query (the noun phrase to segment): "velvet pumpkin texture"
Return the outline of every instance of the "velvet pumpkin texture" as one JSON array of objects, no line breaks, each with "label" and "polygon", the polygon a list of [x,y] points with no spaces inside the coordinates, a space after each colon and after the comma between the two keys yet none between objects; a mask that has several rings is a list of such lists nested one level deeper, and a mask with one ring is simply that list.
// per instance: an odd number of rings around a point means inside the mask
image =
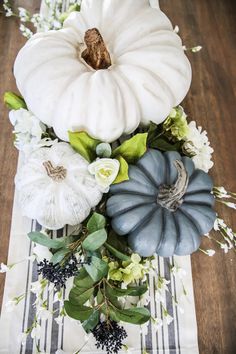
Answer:
[{"label": "velvet pumpkin texture", "polygon": [[112,226],[117,235],[128,235],[128,241],[132,250],[145,257],[157,254],[164,257],[169,257],[173,255],[189,255],[199,248],[201,241],[201,236],[209,232],[213,227],[217,215],[213,209],[214,197],[211,193],[213,185],[211,177],[203,171],[195,168],[191,158],[183,157],[178,153],[173,151],[162,153],[156,150],[149,149],[136,165],[131,165],[129,169],[129,180],[112,186],[110,190],[112,195],[107,201],[107,213],[112,219]]}]

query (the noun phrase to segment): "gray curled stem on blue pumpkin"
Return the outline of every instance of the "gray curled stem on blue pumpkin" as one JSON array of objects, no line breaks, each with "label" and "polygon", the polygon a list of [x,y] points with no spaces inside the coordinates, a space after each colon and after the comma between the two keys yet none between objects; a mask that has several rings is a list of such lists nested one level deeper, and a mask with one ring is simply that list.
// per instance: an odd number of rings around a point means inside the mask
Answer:
[{"label": "gray curled stem on blue pumpkin", "polygon": [[170,185],[163,185],[159,187],[159,191],[157,200],[160,205],[165,208],[171,211],[174,211],[182,204],[183,200],[183,196],[184,196],[188,186],[189,179],[188,174],[185,168],[183,163],[179,160],[175,160],[174,163],[178,173],[178,176],[176,181],[174,185],[168,186]]}]

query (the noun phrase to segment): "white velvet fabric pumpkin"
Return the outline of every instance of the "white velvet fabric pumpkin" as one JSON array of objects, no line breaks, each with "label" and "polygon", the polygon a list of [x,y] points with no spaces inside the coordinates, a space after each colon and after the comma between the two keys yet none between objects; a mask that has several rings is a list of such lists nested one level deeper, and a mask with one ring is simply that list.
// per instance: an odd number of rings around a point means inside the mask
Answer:
[{"label": "white velvet fabric pumpkin", "polygon": [[[20,51],[16,60],[14,70],[18,88],[25,99],[29,109],[43,122],[53,127],[57,135],[62,139],[68,141],[68,130],[75,131],[85,130],[92,136],[106,142],[112,142],[123,134],[128,134],[135,130],[140,123],[146,124],[151,121],[158,123],[162,122],[170,112],[172,108],[182,101],[188,91],[191,81],[191,66],[183,50],[180,37],[175,33],[169,20],[159,8],[151,8],[148,0],[82,0],[81,12],[73,12],[66,21],[62,30],[35,34]],[[101,34],[110,55],[112,65],[107,69],[95,70],[85,62],[81,55],[85,49],[84,38],[86,31],[92,28],[97,28]]]},{"label": "white velvet fabric pumpkin", "polygon": [[22,211],[23,215],[36,220],[43,226],[49,229],[59,229],[67,224],[72,225],[76,225],[83,221],[89,214],[92,207],[96,206],[102,198],[102,194],[94,178],[88,171],[88,162],[71,148],[69,144],[65,143],[56,143],[50,148],[41,148],[31,154],[28,160],[19,170],[14,181],[18,192],[18,198]]}]

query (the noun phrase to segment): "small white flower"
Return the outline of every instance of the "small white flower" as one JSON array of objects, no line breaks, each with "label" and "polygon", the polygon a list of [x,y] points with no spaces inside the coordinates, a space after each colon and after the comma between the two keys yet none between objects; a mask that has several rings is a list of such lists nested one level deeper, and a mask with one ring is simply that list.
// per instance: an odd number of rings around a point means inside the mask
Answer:
[{"label": "small white flower", "polygon": [[180,30],[178,25],[177,24],[174,28],[174,33],[179,33]]},{"label": "small white flower", "polygon": [[236,210],[236,204],[231,202],[224,202],[224,204],[230,208],[231,208]]},{"label": "small white flower", "polygon": [[164,319],[167,325],[168,325],[173,322],[174,318],[173,320],[173,317],[168,314],[165,314],[165,315]]},{"label": "small white flower", "polygon": [[120,166],[120,165],[119,161],[115,159],[105,158],[101,158],[92,163],[88,166],[88,171],[93,175],[95,175],[95,177],[97,184],[103,188],[106,193],[109,189],[109,187],[116,178],[118,174]]},{"label": "small white flower", "polygon": [[211,257],[215,255],[215,250],[211,249],[207,249],[209,250],[206,250],[206,254]]},{"label": "small white flower", "polygon": [[17,149],[27,154],[43,146],[51,146],[56,141],[52,141],[46,138],[42,139],[42,135],[46,132],[46,126],[36,117],[32,113],[25,109],[22,108],[18,110],[11,110],[9,113],[9,117],[10,121],[14,127],[15,140],[14,144]]},{"label": "small white flower", "polygon": [[210,146],[206,131],[202,131],[202,127],[197,127],[195,121],[191,121],[188,126],[189,127],[187,136],[185,138],[185,142],[183,146],[184,151],[191,156],[196,168],[202,169],[203,171],[208,172],[213,166],[213,162],[211,161],[212,155],[214,151]]},{"label": "small white flower", "polygon": [[173,266],[171,269],[171,274],[172,272],[173,276],[180,278],[178,279],[182,279],[186,276],[187,272],[182,268],[178,266]]},{"label": "small white flower", "polygon": [[31,285],[31,292],[37,295],[38,295],[42,292],[43,288],[42,283],[39,281],[34,281],[36,282],[32,282]]},{"label": "small white flower", "polygon": [[5,273],[9,271],[10,269],[11,268],[6,265],[7,264],[1,263],[0,268],[0,273]]},{"label": "small white flower", "polygon": [[221,249],[223,249],[225,253],[228,253],[229,249],[229,246],[226,244],[221,243],[220,245]]},{"label": "small white flower", "polygon": [[32,339],[40,339],[41,335],[41,327],[37,322],[31,332],[31,335]]},{"label": "small white flower", "polygon": [[42,320],[45,321],[49,319],[52,315],[52,313],[44,307],[42,306],[40,306],[37,310],[37,317]]},{"label": "small white flower", "polygon": [[22,34],[22,35],[28,39],[31,37],[32,37],[33,33],[30,29],[25,26],[26,25],[21,24],[19,28]]},{"label": "small white flower", "polygon": [[20,334],[19,333],[17,340],[22,345],[24,346],[26,343],[26,342],[28,335],[28,334],[24,332]]},{"label": "small white flower", "polygon": [[203,47],[199,45],[199,46],[192,47],[191,50],[194,54],[195,53],[199,52],[202,48]]},{"label": "small white flower", "polygon": [[8,312],[13,312],[15,308],[16,304],[17,306],[17,301],[14,299],[7,301],[5,305],[6,311],[6,312],[10,313]]},{"label": "small white flower", "polygon": [[19,7],[18,8],[20,20],[23,22],[26,22],[30,20],[30,15],[28,11],[25,8]]},{"label": "small white flower", "polygon": [[59,325],[57,326],[63,326],[63,322],[64,316],[59,316],[56,318],[54,318],[55,322]]},{"label": "small white flower", "polygon": [[52,254],[47,247],[37,244],[35,244],[33,251],[33,253],[36,257],[38,262],[45,260],[43,259],[50,260],[52,258]]},{"label": "small white flower", "polygon": [[152,318],[152,321],[154,329],[156,330],[160,329],[163,325],[163,321],[161,319],[157,318]]}]

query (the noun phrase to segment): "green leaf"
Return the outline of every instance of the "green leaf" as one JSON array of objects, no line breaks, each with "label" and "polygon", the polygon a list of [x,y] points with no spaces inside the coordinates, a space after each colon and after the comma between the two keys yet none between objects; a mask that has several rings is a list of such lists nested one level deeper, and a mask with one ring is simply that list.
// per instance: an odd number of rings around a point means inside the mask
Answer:
[{"label": "green leaf", "polygon": [[183,142],[178,142],[173,144],[168,141],[168,138],[162,137],[157,137],[156,139],[152,139],[154,140],[150,143],[150,147],[153,148],[158,149],[162,151],[180,151],[182,143]]},{"label": "green leaf", "polygon": [[148,133],[139,133],[137,134],[131,138],[125,141],[118,147],[114,150],[112,156],[115,157],[120,155],[129,163],[134,163],[143,156],[143,155],[146,151],[147,147],[147,139]]},{"label": "green leaf", "polygon": [[21,108],[27,109],[26,103],[25,103],[24,99],[20,96],[12,92],[5,92],[4,97],[4,102],[7,107],[14,110],[17,110]]},{"label": "green leaf", "polygon": [[82,289],[88,289],[92,287],[93,287],[94,283],[93,279],[91,278],[84,268],[81,268],[80,272],[79,273],[75,278],[74,276],[74,284],[76,287],[80,287]]},{"label": "green leaf", "polygon": [[110,315],[113,320],[118,321],[129,322],[127,323],[137,324],[141,325],[149,320],[151,316],[149,310],[145,308],[140,307],[140,308],[120,309],[113,307],[111,308],[110,309]]},{"label": "green leaf", "polygon": [[128,287],[127,289],[123,289],[114,287],[111,287],[110,285],[107,288],[106,287],[107,291],[110,295],[118,297],[127,296],[140,296],[144,294],[148,289],[146,285],[143,285],[135,287]]},{"label": "green leaf", "polygon": [[83,242],[82,245],[84,249],[88,251],[92,251],[92,252],[98,249],[106,242],[107,238],[107,233],[105,229],[101,229],[101,230],[96,231],[91,234],[89,234]]},{"label": "green leaf", "polygon": [[88,222],[87,224],[87,228],[90,234],[101,229],[105,228],[106,222],[106,220],[104,216],[95,212],[91,217]]},{"label": "green leaf", "polygon": [[124,158],[121,155],[116,157],[120,164],[120,168],[118,174],[116,178],[113,182],[112,184],[115,184],[120,183],[124,181],[129,180],[128,170],[129,168],[128,164]]},{"label": "green leaf", "polygon": [[63,248],[59,250],[55,253],[54,254],[51,259],[50,261],[54,264],[60,263],[64,258],[66,255],[67,254],[71,252],[67,249],[65,248]]},{"label": "green leaf", "polygon": [[82,306],[80,305],[82,305],[90,299],[93,294],[94,289],[92,287],[88,289],[86,288],[77,287],[73,287],[70,292],[69,295],[69,301],[73,304]]},{"label": "green leaf", "polygon": [[74,149],[76,151],[81,155],[87,160],[90,162],[94,160],[96,157],[96,146],[101,142],[91,137],[85,132],[72,132],[68,131],[69,137],[69,141],[71,145]]},{"label": "green leaf", "polygon": [[83,322],[83,327],[86,332],[90,332],[91,330],[95,328],[99,321],[100,316],[99,314],[99,310],[94,310],[94,311],[88,319]]},{"label": "green leaf", "polygon": [[123,253],[119,251],[115,248],[106,242],[104,245],[114,256],[123,261],[130,261],[131,259],[130,257]]},{"label": "green leaf", "polygon": [[94,256],[92,256],[91,265],[85,264],[84,267],[94,282],[96,282],[100,280],[107,275],[108,271],[108,265],[106,262],[99,258]]},{"label": "green leaf", "polygon": [[29,236],[30,240],[38,244],[48,247],[48,248],[59,249],[63,247],[64,247],[65,241],[65,239],[52,239],[45,235],[45,234],[38,232],[31,232],[29,233],[28,234],[28,238]]},{"label": "green leaf", "polygon": [[81,321],[84,321],[89,319],[89,318],[93,313],[94,309],[86,306],[83,306],[75,305],[68,301],[64,301],[64,305],[67,315],[74,319]]}]

